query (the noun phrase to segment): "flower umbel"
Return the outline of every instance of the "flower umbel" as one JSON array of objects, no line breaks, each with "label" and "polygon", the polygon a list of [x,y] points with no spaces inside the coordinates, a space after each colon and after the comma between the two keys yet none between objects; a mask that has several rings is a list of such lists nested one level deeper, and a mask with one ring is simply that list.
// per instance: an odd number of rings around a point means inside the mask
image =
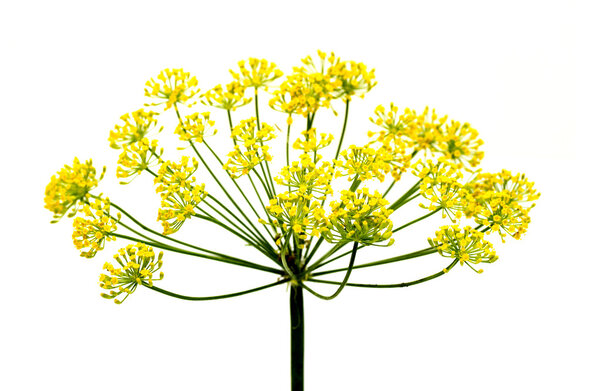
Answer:
[{"label": "flower umbel", "polygon": [[478,273],[483,273],[482,269],[477,270],[472,266],[481,263],[494,263],[498,258],[494,250],[492,244],[483,239],[483,233],[468,226],[462,229],[457,225],[443,226],[436,233],[435,238],[427,239],[432,247],[437,247],[438,253],[445,257],[458,259],[461,265],[465,264]]},{"label": "flower umbel", "polygon": [[92,161],[88,159],[85,163],[81,163],[78,158],[74,158],[72,166],[65,165],[57,174],[52,177],[50,182],[46,187],[44,200],[46,209],[50,210],[54,214],[52,224],[61,219],[71,208],[76,207],[67,217],[72,217],[76,214],[78,207],[92,189],[96,187],[103,177],[107,167],[104,167],[99,178],[96,178],[96,170],[92,165]]},{"label": "flower umbel", "polygon": [[331,201],[331,213],[322,221],[321,232],[326,241],[334,243],[341,242],[357,242],[372,245],[385,241],[389,241],[382,246],[390,246],[395,241],[391,238],[392,232],[392,223],[389,217],[393,211],[384,207],[389,203],[377,192],[370,194],[365,187],[356,192],[342,191],[340,201]]},{"label": "flower umbel", "polygon": [[[175,133],[180,136],[180,140],[185,141],[189,141],[191,140],[198,143],[202,143],[208,130],[214,126],[215,122],[210,119],[210,112],[205,112],[203,113],[195,113],[186,116],[184,120],[179,123],[175,129]],[[217,130],[213,128],[212,135],[216,134]]]},{"label": "flower umbel", "polygon": [[[131,294],[135,291],[138,285],[142,285],[153,286],[153,281],[160,280],[165,276],[161,271],[158,278],[154,278],[154,274],[162,267],[162,263],[163,252],[159,252],[157,260],[153,248],[141,243],[137,243],[136,245],[130,244],[125,247],[120,249],[113,259],[117,262],[116,268],[112,263],[106,262],[103,267],[109,274],[100,274],[100,287],[109,291],[109,293],[101,293],[102,298],[113,299],[116,304],[121,304]],[[118,298],[123,295],[122,299]]]},{"label": "flower umbel", "polygon": [[263,144],[275,137],[275,130],[272,126],[262,123],[260,129],[257,128],[256,119],[253,117],[247,120],[243,120],[231,131],[231,137],[235,143],[233,151],[228,154],[229,160],[224,164],[223,168],[228,171],[233,178],[237,178],[243,175],[247,175],[254,167],[265,161],[270,161],[273,157],[268,153],[269,147]]},{"label": "flower umbel", "polygon": [[[124,124],[116,124],[114,129],[110,131],[109,137],[108,139],[111,147],[117,149],[122,148],[128,145],[134,144],[143,139],[157,124],[157,119],[158,113],[150,111],[145,111],[144,109],[140,109],[131,113],[124,114],[121,118]],[[162,129],[162,126],[159,130],[159,133]]]},{"label": "flower umbel", "polygon": [[161,155],[163,154],[163,149],[158,150],[158,140],[152,140],[151,142],[146,138],[143,139],[133,144],[123,146],[123,150],[119,157],[117,171],[117,178],[124,179],[131,177],[131,180],[127,181],[121,181],[120,184],[125,184],[129,183],[139,174],[161,163],[162,163]]},{"label": "flower umbel", "polygon": [[197,185],[195,177],[192,176],[198,167],[198,162],[193,158],[190,165],[190,160],[187,156],[183,156],[180,163],[168,161],[162,164],[154,181],[158,185],[155,191],[161,195],[161,206],[158,212],[158,220],[163,226],[163,234],[171,234],[179,230],[185,221],[195,215],[196,211],[196,206],[203,200],[206,195],[204,184]]},{"label": "flower umbel", "polygon": [[72,236],[75,247],[81,251],[81,256],[87,258],[93,258],[97,252],[103,249],[106,242],[117,239],[112,234],[117,228],[117,220],[122,217],[119,213],[116,220],[110,216],[110,202],[108,198],[99,198],[83,206],[82,212],[85,217],[77,216],[73,222],[73,232]]},{"label": "flower umbel", "polygon": [[188,103],[195,95],[199,93],[199,89],[197,88],[198,82],[195,76],[191,77],[189,72],[184,72],[183,69],[170,69],[166,68],[157,77],[158,81],[151,79],[146,83],[145,96],[154,99],[154,102],[146,105],[156,106],[165,104],[165,110],[167,110],[177,103],[186,103],[191,107],[194,103]]},{"label": "flower umbel", "polygon": [[245,87],[263,88],[268,89],[268,84],[284,74],[278,69],[274,63],[269,63],[266,59],[249,58],[247,66],[245,61],[238,61],[239,70],[239,74],[231,70],[230,72],[234,79],[236,81]]}]

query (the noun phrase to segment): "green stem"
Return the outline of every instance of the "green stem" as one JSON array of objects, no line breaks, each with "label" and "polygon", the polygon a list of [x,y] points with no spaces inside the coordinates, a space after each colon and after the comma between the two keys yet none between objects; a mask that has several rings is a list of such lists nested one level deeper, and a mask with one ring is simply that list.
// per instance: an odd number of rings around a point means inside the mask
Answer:
[{"label": "green stem", "polygon": [[[356,269],[369,267],[387,264],[402,261],[419,257],[435,253],[438,250],[434,248],[428,248],[422,250],[402,255],[368,263],[354,266],[353,269]],[[347,268],[340,268],[313,273],[312,272],[311,276],[316,276],[339,272],[347,271]],[[326,265],[328,262],[321,265],[322,266]]]},{"label": "green stem", "polygon": [[331,300],[338,296],[346,285],[351,274],[355,260],[358,247],[358,242],[353,242],[353,248],[352,253],[348,267],[344,278],[342,282],[337,289],[332,295],[328,296],[324,296],[319,294],[305,285],[300,281],[299,281],[302,286],[315,296],[324,300]]},{"label": "green stem", "polygon": [[[256,217],[260,219],[260,217],[258,213],[241,188],[235,179],[228,175],[230,179],[244,199],[256,216]],[[223,162],[209,145],[205,141],[204,144],[209,150],[217,160],[221,166],[223,166]],[[250,224],[253,229],[262,237],[259,230],[252,224]],[[266,227],[265,229],[273,241],[275,240],[268,229]]]},{"label": "green stem", "polygon": [[[397,288],[406,287],[422,283],[436,278],[446,274],[458,263],[458,259],[456,259],[451,263],[446,268],[439,272],[424,278],[414,281],[395,284],[373,284],[351,283],[347,283],[344,285],[353,287],[374,288]],[[308,279],[307,281],[327,284],[340,285],[340,282],[324,280],[312,279]]]},{"label": "green stem", "polygon": [[407,192],[391,205],[389,209],[396,210],[402,206],[408,198],[412,196],[419,188],[422,179],[421,179],[410,188]]},{"label": "green stem", "polygon": [[283,274],[283,270],[276,269],[236,258],[224,255],[220,256],[215,256],[198,253],[178,248],[161,243],[152,241],[142,240],[125,235],[122,235],[117,233],[113,233],[110,235],[134,242],[139,242],[158,248],[187,255],[189,255],[201,258],[208,259],[230,264],[251,268],[258,270],[265,271],[281,275]]},{"label": "green stem", "polygon": [[184,300],[195,301],[204,301],[224,299],[243,295],[255,292],[279,285],[284,283],[288,281],[287,279],[283,279],[269,284],[243,291],[227,294],[215,296],[199,297],[192,297],[179,294],[171,292],[161,288],[154,286],[150,286],[145,283],[143,285],[148,288],[157,292],[176,298]]},{"label": "green stem", "polygon": [[441,208],[437,208],[437,209],[414,220],[399,227],[394,229],[392,232],[394,233],[399,231],[410,226],[411,225],[416,223],[427,218],[443,209]]},{"label": "green stem", "polygon": [[385,196],[389,193],[396,183],[396,181],[394,180],[381,197],[385,198]]},{"label": "green stem", "polygon": [[350,100],[346,100],[346,103],[344,121],[342,131],[334,159],[337,159],[339,155],[345,134],[347,123],[349,108],[349,106]]},{"label": "green stem", "polygon": [[304,319],[303,296],[303,287],[292,283],[290,291],[290,333],[291,341],[291,391],[304,391]]},{"label": "green stem", "polygon": [[[130,214],[122,208],[111,201],[111,206],[114,207],[126,216],[136,224],[144,230],[160,237],[171,241],[200,251],[219,256],[222,256],[230,258],[230,256],[217,252],[193,245],[187,243],[176,239],[166,235],[160,233],[146,226],[140,222],[136,219]],[[100,198],[91,194],[89,195],[94,198]],[[140,235],[144,237],[146,236]]]}]

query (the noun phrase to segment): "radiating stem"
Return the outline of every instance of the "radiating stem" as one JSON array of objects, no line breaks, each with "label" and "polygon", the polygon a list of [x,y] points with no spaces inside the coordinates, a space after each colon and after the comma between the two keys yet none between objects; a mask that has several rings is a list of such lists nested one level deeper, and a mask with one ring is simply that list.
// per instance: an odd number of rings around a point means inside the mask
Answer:
[{"label": "radiating stem", "polygon": [[199,297],[192,297],[179,294],[171,292],[161,288],[143,283],[144,286],[150,289],[172,297],[184,300],[195,301],[205,301],[223,299],[239,296],[255,292],[272,287],[282,284],[288,281],[287,279],[283,279],[273,283],[242,291],[233,293],[215,296]]},{"label": "radiating stem", "polygon": [[349,108],[349,104],[350,100],[346,100],[345,114],[344,118],[344,122],[341,135],[340,138],[337,149],[334,160],[335,159],[337,159],[339,155],[343,141],[345,134],[347,123]]},{"label": "radiating stem", "polygon": [[[396,284],[373,284],[351,283],[347,283],[344,285],[353,287],[374,288],[397,288],[406,287],[422,283],[436,278],[446,274],[458,263],[458,259],[455,259],[454,261],[441,271],[439,272],[421,279],[409,282],[400,283]],[[321,280],[309,278],[307,281],[328,284],[339,285],[342,283],[334,281]]]}]

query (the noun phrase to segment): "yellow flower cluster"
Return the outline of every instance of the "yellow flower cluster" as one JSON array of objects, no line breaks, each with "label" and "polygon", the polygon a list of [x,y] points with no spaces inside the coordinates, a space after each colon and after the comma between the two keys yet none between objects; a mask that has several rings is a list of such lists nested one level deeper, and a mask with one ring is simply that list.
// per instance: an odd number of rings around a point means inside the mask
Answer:
[{"label": "yellow flower cluster", "polygon": [[482,269],[477,270],[471,266],[481,263],[494,263],[498,258],[494,250],[492,244],[483,239],[483,233],[468,226],[462,229],[456,224],[451,226],[442,226],[436,234],[435,238],[429,238],[428,241],[432,247],[437,247],[438,252],[443,256],[458,259],[461,265],[467,264],[470,268],[479,273],[483,273]]},{"label": "yellow flower cluster", "polygon": [[226,110],[234,111],[239,107],[243,106],[250,102],[252,98],[244,98],[246,87],[238,81],[234,80],[223,88],[221,85],[217,85],[212,89],[207,91],[203,96],[202,103],[208,105]]},{"label": "yellow flower cluster", "polygon": [[[164,277],[164,273],[160,271],[159,278],[155,279],[154,274],[162,267],[162,263],[163,252],[160,252],[157,259],[152,247],[146,245],[138,242],[136,245],[131,244],[126,247],[119,250],[114,259],[117,263],[116,267],[107,261],[102,268],[109,273],[100,275],[100,287],[109,291],[109,293],[101,293],[102,298],[113,299],[116,304],[120,304],[131,294],[136,290],[137,286],[142,284],[152,287],[155,280],[160,280]],[[118,300],[121,295],[125,295],[122,299]]]},{"label": "yellow flower cluster", "polygon": [[392,223],[389,217],[393,211],[385,207],[388,203],[377,190],[374,194],[369,194],[368,189],[364,188],[356,192],[342,191],[340,200],[330,202],[331,213],[323,219],[320,230],[325,240],[332,243],[356,242],[371,245],[388,240],[384,247],[393,244],[392,233]]},{"label": "yellow flower cluster", "polygon": [[274,178],[276,183],[283,186],[287,186],[300,196],[307,196],[310,194],[319,194],[317,198],[322,199],[327,195],[332,194],[332,189],[330,185],[334,174],[334,170],[330,162],[324,161],[317,165],[311,159],[303,159],[300,161],[295,161],[289,166],[283,167],[279,175]]},{"label": "yellow flower cluster", "polygon": [[442,133],[438,137],[435,147],[436,151],[442,153],[445,158],[454,160],[461,167],[467,162],[471,167],[475,167],[481,163],[484,153],[478,149],[482,146],[483,142],[478,136],[478,132],[467,123],[462,124],[456,121],[450,121],[444,128]]},{"label": "yellow flower cluster", "polygon": [[227,170],[233,178],[237,178],[243,175],[247,175],[254,167],[264,161],[271,161],[272,157],[268,152],[269,147],[263,144],[275,137],[275,130],[272,126],[262,123],[260,129],[257,128],[256,119],[253,117],[247,120],[243,120],[231,131],[231,138],[235,141],[234,150],[228,154],[229,160],[224,164],[223,169]]},{"label": "yellow flower cluster", "polygon": [[343,62],[339,61],[329,69],[328,74],[332,76],[335,79],[340,81],[340,85],[336,92],[336,97],[341,97],[345,100],[350,100],[352,95],[359,94],[361,98],[376,85],[374,69],[368,70],[365,64],[352,61],[347,61]]},{"label": "yellow flower cluster", "polygon": [[238,82],[245,87],[263,88],[268,89],[268,84],[283,75],[283,72],[276,68],[275,63],[270,63],[264,59],[248,58],[248,67],[246,67],[246,62],[242,60],[238,62],[239,69],[239,73],[229,70],[234,80]]},{"label": "yellow flower cluster", "polygon": [[[144,138],[155,125],[156,127],[158,113],[150,111],[145,111],[144,108],[130,113],[124,114],[120,119],[124,122],[121,124],[116,124],[113,130],[110,131],[108,140],[112,148],[118,149],[128,145],[136,143]],[[159,132],[163,129],[161,128]]]},{"label": "yellow flower cluster", "polygon": [[461,201],[467,194],[460,182],[462,178],[462,173],[455,164],[442,160],[434,163],[432,160],[423,161],[419,160],[413,167],[413,172],[417,177],[421,178],[420,189],[420,194],[429,201],[429,206],[422,203],[419,206],[433,211],[440,208],[444,211],[444,217],[449,216],[452,221],[456,218],[460,219],[463,213],[464,205]]},{"label": "yellow flower cluster", "polygon": [[527,180],[523,174],[512,175],[509,171],[505,170],[495,174],[482,173],[464,187],[470,193],[464,198],[465,212],[469,217],[474,217],[476,222],[490,228],[490,232],[498,232],[504,241],[505,232],[516,239],[520,239],[527,229],[530,222],[529,212],[535,205],[534,201],[540,197],[540,193],[534,189],[534,183]]},{"label": "yellow flower cluster", "polygon": [[315,64],[312,57],[308,56],[301,61],[306,66],[293,68],[293,73],[287,77],[285,81],[281,83],[279,89],[273,92],[273,97],[269,103],[272,108],[279,111],[290,114],[296,114],[306,116],[315,112],[320,107],[329,107],[331,100],[335,99],[335,93],[341,86],[342,82],[328,74],[329,69],[338,61],[333,53],[327,60],[326,54],[319,51],[320,66]]},{"label": "yellow flower cluster", "polygon": [[126,145],[123,145],[123,150],[119,156],[116,176],[121,179],[132,178],[129,182],[123,181],[119,182],[122,184],[126,184],[131,182],[135,176],[139,174],[148,168],[150,168],[162,162],[161,156],[163,153],[163,149],[158,150],[158,140],[153,140],[150,142],[147,138],[143,138],[135,143]]},{"label": "yellow flower cluster", "polygon": [[316,128],[311,128],[307,130],[301,131],[301,137],[294,142],[292,146],[294,149],[301,150],[306,154],[313,152],[316,161],[320,161],[321,157],[320,155],[316,155],[317,151],[326,147],[330,145],[335,137],[331,134],[321,133],[317,139]]},{"label": "yellow flower cluster", "polygon": [[349,182],[357,178],[361,181],[367,180],[375,178],[382,182],[384,181],[386,173],[390,171],[390,166],[386,161],[392,160],[385,153],[385,149],[380,150],[376,150],[370,147],[359,147],[352,145],[340,153],[341,159],[335,161],[336,165],[339,169],[336,172],[335,177],[348,176]]},{"label": "yellow flower cluster", "polygon": [[[199,93],[199,89],[197,88],[198,82],[195,76],[191,77],[189,72],[184,72],[183,69],[170,69],[166,68],[157,77],[158,81],[151,79],[146,82],[145,96],[157,100],[149,105],[156,106],[165,104],[165,111],[177,103],[185,103]],[[190,107],[194,103],[188,103]]]},{"label": "yellow flower cluster", "polygon": [[[73,232],[72,236],[73,242],[76,248],[81,251],[81,256],[87,258],[93,258],[97,252],[103,249],[106,241],[117,239],[112,234],[117,228],[117,221],[110,216],[110,202],[108,198],[104,199],[97,199],[90,203],[83,206],[82,211],[85,217],[77,216],[73,222]],[[120,219],[120,215],[118,215],[117,219]]]},{"label": "yellow flower cluster", "polygon": [[186,219],[191,218],[195,213],[196,206],[203,200],[206,195],[204,184],[197,185],[195,177],[192,176],[198,167],[197,161],[193,158],[191,167],[189,157],[183,156],[180,164],[169,161],[162,164],[154,181],[157,186],[155,191],[161,195],[161,206],[158,212],[158,220],[163,225],[163,234],[171,234],[180,229]]},{"label": "yellow flower cluster", "polygon": [[[205,134],[209,128],[213,127],[216,121],[210,120],[210,112],[198,113],[197,112],[190,115],[187,115],[184,120],[179,122],[178,126],[176,127],[175,132],[179,136],[181,141],[193,141],[199,143],[203,142]],[[216,134],[217,130],[213,129],[212,135]]]},{"label": "yellow flower cluster", "polygon": [[96,178],[96,170],[92,165],[92,161],[88,159],[85,163],[81,163],[78,158],[74,158],[72,166],[65,165],[56,175],[52,176],[50,183],[45,187],[44,207],[54,213],[54,217],[53,223],[58,221],[63,216],[73,207],[76,209],[67,216],[72,218],[77,211],[78,204],[85,199],[89,191],[97,186],[99,181],[103,178],[106,168],[104,167],[99,178]]},{"label": "yellow flower cluster", "polygon": [[369,119],[383,130],[377,132],[369,132],[370,137],[376,136],[375,140],[388,147],[401,149],[412,148],[416,151],[421,150],[438,153],[443,157],[449,160],[453,160],[461,169],[466,163],[472,167],[477,166],[483,157],[483,152],[478,150],[484,142],[478,136],[478,132],[467,123],[462,124],[456,121],[448,121],[447,116],[439,117],[434,110],[427,108],[419,115],[413,110],[407,109],[400,114],[397,107],[392,103],[388,112],[381,104],[375,110],[375,116]]},{"label": "yellow flower cluster", "polygon": [[271,224],[276,227],[281,227],[284,233],[291,229],[299,240],[298,247],[303,248],[308,235],[319,236],[319,230],[318,226],[323,218],[325,213],[320,202],[313,198],[311,194],[306,194],[302,195],[297,192],[286,192],[278,195],[275,199],[271,199],[269,204],[266,208],[268,214],[273,217]]}]

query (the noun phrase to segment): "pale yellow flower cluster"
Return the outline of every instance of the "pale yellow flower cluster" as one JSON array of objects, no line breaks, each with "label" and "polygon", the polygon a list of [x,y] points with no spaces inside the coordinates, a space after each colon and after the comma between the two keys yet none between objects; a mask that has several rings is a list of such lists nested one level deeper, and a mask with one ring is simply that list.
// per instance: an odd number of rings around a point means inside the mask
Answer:
[{"label": "pale yellow flower cluster", "polygon": [[[152,287],[153,281],[160,280],[165,276],[161,271],[158,278],[153,277],[162,266],[163,252],[160,252],[157,259],[152,247],[141,243],[134,244],[130,244],[125,247],[120,249],[114,258],[117,264],[116,266],[109,262],[104,263],[103,269],[109,273],[107,274],[102,273],[99,279],[101,288],[109,290],[109,293],[101,293],[102,298],[113,299],[116,304],[120,304],[131,294],[136,290],[137,286],[143,284]],[[118,298],[123,295],[122,299]]]}]

